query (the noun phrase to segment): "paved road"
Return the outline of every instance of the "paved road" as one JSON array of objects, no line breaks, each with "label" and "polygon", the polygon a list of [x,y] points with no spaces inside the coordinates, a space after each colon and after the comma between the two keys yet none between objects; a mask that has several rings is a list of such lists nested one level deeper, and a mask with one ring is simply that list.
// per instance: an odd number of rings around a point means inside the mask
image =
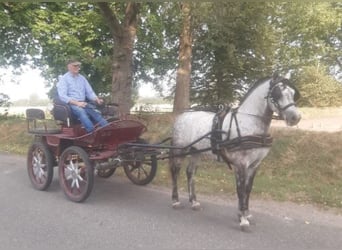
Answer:
[{"label": "paved road", "polygon": [[37,191],[32,188],[26,173],[25,158],[18,156],[0,153],[0,249],[148,249],[287,249],[341,249],[342,243],[342,217],[330,215],[326,217],[309,206],[307,210],[307,216],[303,216],[303,207],[291,207],[288,212],[285,206],[278,206],[279,210],[263,203],[251,200],[255,205],[255,222],[248,232],[241,232],[238,226],[235,202],[211,200],[202,201],[203,209],[199,211],[192,211],[186,202],[186,197],[181,197],[186,204],[183,209],[173,210],[170,205],[170,191],[150,186],[144,187],[135,186],[125,179],[114,177],[107,179],[96,178],[93,192],[85,203],[79,204],[68,201],[60,189],[57,178],[55,178],[49,190],[45,192]]}]

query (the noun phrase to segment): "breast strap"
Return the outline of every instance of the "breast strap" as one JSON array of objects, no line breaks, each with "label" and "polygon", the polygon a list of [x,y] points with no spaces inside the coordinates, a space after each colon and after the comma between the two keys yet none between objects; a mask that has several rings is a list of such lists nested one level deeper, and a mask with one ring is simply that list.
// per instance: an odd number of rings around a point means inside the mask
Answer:
[{"label": "breast strap", "polygon": [[[223,131],[222,128],[223,120],[230,110],[231,109],[220,110],[213,118],[212,130],[210,139],[211,143],[212,151],[215,154],[222,154],[221,151],[222,149],[230,151],[235,151],[244,149],[248,149],[262,147],[269,147],[272,145],[273,139],[270,134],[250,135],[245,136],[241,136],[241,134],[238,122],[236,115],[238,114],[237,109],[234,109],[232,112],[228,131]],[[233,122],[235,122],[238,137],[232,139],[230,138],[231,134],[231,130]],[[222,134],[227,134],[227,137],[224,141],[222,138]]]}]

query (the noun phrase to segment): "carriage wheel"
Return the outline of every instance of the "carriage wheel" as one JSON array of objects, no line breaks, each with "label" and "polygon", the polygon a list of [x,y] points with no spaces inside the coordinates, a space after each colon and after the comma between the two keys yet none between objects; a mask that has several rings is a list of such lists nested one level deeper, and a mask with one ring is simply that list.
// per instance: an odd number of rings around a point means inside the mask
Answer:
[{"label": "carriage wheel", "polygon": [[156,175],[157,167],[157,160],[155,155],[150,155],[152,156],[149,156],[143,160],[134,160],[124,163],[124,170],[126,175],[134,184],[141,185],[145,185],[151,182],[155,176]]},{"label": "carriage wheel", "polygon": [[[140,185],[145,185],[151,182],[156,175],[157,167],[157,159],[155,155],[145,155],[143,151],[134,151],[126,157],[133,160],[129,161],[124,161],[123,165],[126,176],[135,184]],[[135,143],[145,144],[149,144],[146,140],[139,138]]]},{"label": "carriage wheel", "polygon": [[52,181],[53,177],[53,167],[54,163],[52,154],[51,153],[46,145],[40,142],[34,142],[30,147],[28,151],[27,160],[27,167],[29,178],[35,189],[40,190],[46,190],[50,185]]},{"label": "carriage wheel", "polygon": [[117,168],[113,168],[111,169],[97,170],[97,175],[102,178],[108,178],[113,175],[116,169]]},{"label": "carriage wheel", "polygon": [[60,158],[59,165],[59,181],[62,188],[66,196],[72,201],[77,202],[81,202],[85,200],[90,194],[92,190],[94,181],[94,175],[93,166],[92,166],[87,153],[81,148],[76,146],[72,146],[65,149]]}]

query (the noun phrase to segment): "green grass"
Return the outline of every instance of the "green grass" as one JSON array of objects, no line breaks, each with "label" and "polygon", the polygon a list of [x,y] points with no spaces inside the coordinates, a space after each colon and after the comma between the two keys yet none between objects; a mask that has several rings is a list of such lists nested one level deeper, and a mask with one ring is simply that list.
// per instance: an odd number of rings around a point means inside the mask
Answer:
[{"label": "green grass", "polygon": [[[331,133],[281,129],[272,129],[271,133],[274,138],[274,142],[270,152],[261,164],[254,183],[252,194],[254,198],[269,199],[280,201],[292,201],[300,204],[309,203],[325,208],[334,208],[342,213],[342,132]],[[215,196],[236,196],[234,173],[223,163],[203,160],[196,176],[196,187],[198,194],[203,194]],[[26,132],[26,121],[18,118],[0,120],[0,150],[25,155],[33,137]],[[173,119],[171,115],[145,116],[138,117],[147,125],[149,130],[142,136],[152,143],[157,142],[171,135],[171,126]],[[153,181],[153,184],[167,187],[171,187],[167,160],[160,160],[157,175]],[[186,191],[185,167],[180,176],[180,189]]]}]

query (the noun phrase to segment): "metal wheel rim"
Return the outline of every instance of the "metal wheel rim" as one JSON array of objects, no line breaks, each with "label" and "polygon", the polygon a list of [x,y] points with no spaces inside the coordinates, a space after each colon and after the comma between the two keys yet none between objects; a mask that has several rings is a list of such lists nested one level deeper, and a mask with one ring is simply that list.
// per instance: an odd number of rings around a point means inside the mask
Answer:
[{"label": "metal wheel rim", "polygon": [[81,195],[87,191],[89,183],[88,180],[89,175],[87,167],[87,163],[78,152],[71,150],[62,158],[63,162],[61,163],[62,171],[62,176],[64,184],[65,189],[64,190],[69,197],[76,197]]},{"label": "metal wheel rim", "polygon": [[34,150],[32,153],[32,162],[31,160],[32,166],[32,176],[33,176],[36,183],[41,185],[45,183],[47,179],[47,161],[44,152],[38,147],[34,149]]},{"label": "metal wheel rim", "polygon": [[28,153],[27,164],[27,168],[30,180],[34,187],[39,190],[46,190],[49,186],[52,180],[53,176],[53,167],[52,156],[44,144],[40,143],[35,143],[31,145]]}]

